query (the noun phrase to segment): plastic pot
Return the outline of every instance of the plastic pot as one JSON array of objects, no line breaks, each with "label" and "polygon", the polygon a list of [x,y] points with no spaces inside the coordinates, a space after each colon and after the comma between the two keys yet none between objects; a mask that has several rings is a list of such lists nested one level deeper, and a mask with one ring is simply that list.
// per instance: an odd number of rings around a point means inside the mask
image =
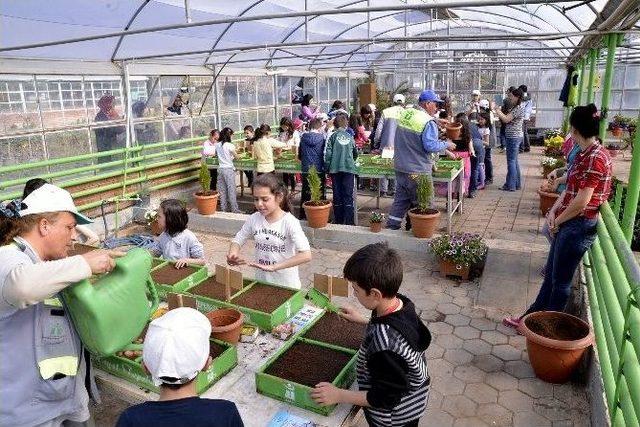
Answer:
[{"label": "plastic pot", "polygon": [[448,138],[452,140],[457,140],[460,136],[462,125],[459,123],[447,123],[446,126],[446,133]]},{"label": "plastic pot", "polygon": [[326,201],[326,203],[321,205],[313,205],[312,202],[305,202],[303,206],[306,216],[308,225],[313,228],[322,228],[326,226],[328,222],[329,218],[330,211],[332,204],[330,201]]},{"label": "plastic pot", "polygon": [[211,337],[219,340],[228,342],[235,345],[239,340],[244,319],[244,314],[237,310],[228,308],[225,308],[212,311],[206,314],[212,326]]},{"label": "plastic pot", "polygon": [[218,192],[213,190],[210,194],[195,193],[194,196],[197,209],[199,214],[204,215],[211,215],[215,213],[217,209],[218,197]]},{"label": "plastic pot", "polygon": [[377,233],[381,231],[382,227],[382,223],[380,222],[370,222],[370,231],[374,233]]},{"label": "plastic pot", "polygon": [[560,194],[553,192],[554,193],[544,191],[540,189],[536,192],[538,192],[540,198],[539,207],[541,213],[544,217],[550,209],[551,209],[558,198]]},{"label": "plastic pot", "polygon": [[429,209],[429,213],[423,214],[416,208],[409,211],[408,214],[411,220],[412,231],[415,237],[422,238],[428,238],[432,237],[439,223],[440,215],[440,211],[433,209]]},{"label": "plastic pot", "polygon": [[550,311],[544,311],[529,314],[523,318],[518,329],[525,337],[527,341],[527,350],[531,364],[537,377],[547,382],[559,384],[567,382],[578,365],[584,353],[593,344],[594,336],[588,324],[581,319],[565,313]]}]

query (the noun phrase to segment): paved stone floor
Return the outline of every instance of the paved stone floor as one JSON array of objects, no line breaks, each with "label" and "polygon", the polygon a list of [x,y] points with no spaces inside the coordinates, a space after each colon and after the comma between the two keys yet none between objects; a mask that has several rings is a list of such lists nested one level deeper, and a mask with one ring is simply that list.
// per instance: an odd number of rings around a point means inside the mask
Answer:
[{"label": "paved stone floor", "polygon": [[[460,283],[440,277],[437,264],[430,254],[403,252],[404,276],[402,291],[414,301],[421,317],[428,325],[434,340],[427,352],[432,383],[427,412],[421,421],[422,426],[590,426],[589,403],[584,387],[578,384],[551,385],[536,379],[529,363],[524,338],[499,322],[504,313],[519,314],[535,295],[541,279],[539,275],[547,246],[538,230],[542,223],[537,209],[538,199],[535,192],[541,180],[538,168],[539,155],[535,152],[521,156],[524,190],[513,193],[499,191],[497,187],[503,183],[506,168],[503,155],[494,154],[496,166],[496,184],[482,192],[474,199],[465,199],[464,215],[456,216],[455,229],[482,233],[492,249],[481,281]],[[300,267],[303,286],[309,287],[314,273],[339,275],[351,252],[313,248],[313,262]],[[198,233],[204,245],[209,267],[224,262],[231,237]],[[252,245],[246,245],[242,253],[252,258]],[[357,305],[357,301],[351,297],[336,302]],[[243,267],[243,273],[249,277],[254,273],[247,267]],[[101,420],[108,418],[98,410]],[[390,199],[383,199],[387,207]],[[121,408],[111,402],[110,407]]]}]

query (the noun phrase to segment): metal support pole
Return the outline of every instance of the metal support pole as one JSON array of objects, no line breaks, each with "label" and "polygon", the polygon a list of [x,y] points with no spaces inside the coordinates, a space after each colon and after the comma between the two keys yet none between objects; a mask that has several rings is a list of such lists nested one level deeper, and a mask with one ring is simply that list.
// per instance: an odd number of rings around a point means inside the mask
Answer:
[{"label": "metal support pole", "polygon": [[351,102],[351,82],[350,71],[347,71],[346,74],[347,75],[346,79],[346,92],[347,90],[346,98],[346,102],[347,110],[350,110]]},{"label": "metal support pole", "polygon": [[[611,89],[613,79],[615,54],[617,45],[618,38],[616,34],[612,34],[604,36],[604,40],[607,46],[607,56],[605,73],[604,77],[600,110],[605,112],[609,109]],[[604,141],[607,128],[607,120],[600,120],[599,135],[601,141]]]},{"label": "metal support pole", "polygon": [[588,83],[587,98],[587,104],[593,103],[595,96],[594,84],[595,80],[596,66],[599,50],[600,49],[594,48],[590,50],[589,58],[590,64],[590,71]]},{"label": "metal support pole", "polygon": [[[307,42],[309,41],[308,32],[308,17],[309,16],[305,15],[304,29],[305,37],[305,41]],[[305,13],[308,9],[308,0],[304,0],[304,7]]]},{"label": "metal support pole", "polygon": [[632,162],[630,167],[629,178],[626,196],[624,213],[621,225],[626,240],[630,244],[632,240],[636,216],[638,212],[638,207],[640,188],[640,116],[636,122],[636,127],[635,136],[633,144],[633,153]]},{"label": "metal support pole", "polygon": [[215,128],[219,128],[221,125],[220,102],[219,96],[218,83],[219,74],[217,72],[217,66],[213,64],[212,71],[214,78],[213,86],[214,94],[214,102],[216,122]]},{"label": "metal support pole", "polygon": [[587,60],[586,56],[581,59],[580,64],[580,70],[578,86],[578,93],[577,104],[579,105],[583,104],[582,103],[584,88],[584,84],[586,80],[586,66]]},{"label": "metal support pole", "polygon": [[274,74],[272,77],[273,87],[274,88],[272,92],[272,102],[274,107],[273,110],[273,112],[274,110],[272,123],[278,123],[279,111],[278,99],[277,92],[277,75]]}]

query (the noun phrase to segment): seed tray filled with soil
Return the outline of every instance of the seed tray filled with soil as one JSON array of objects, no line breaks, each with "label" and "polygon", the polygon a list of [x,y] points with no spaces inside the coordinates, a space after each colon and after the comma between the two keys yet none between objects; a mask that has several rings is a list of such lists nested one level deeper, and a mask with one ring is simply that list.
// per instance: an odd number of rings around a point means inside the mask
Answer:
[{"label": "seed tray filled with soil", "polygon": [[192,286],[196,283],[206,278],[208,273],[206,267],[202,266],[186,266],[176,270],[174,263],[169,262],[154,268],[151,272],[151,279],[155,282],[159,295],[164,298],[167,292],[181,292]]},{"label": "seed tray filled with soil", "polygon": [[277,287],[264,284],[257,283],[241,294],[233,298],[231,302],[234,304],[260,311],[265,313],[269,313],[277,308],[284,303],[296,293],[294,290]]},{"label": "seed tray filled with soil", "polygon": [[265,364],[256,374],[256,386],[259,393],[263,394],[324,415],[331,413],[336,405],[324,407],[319,406],[311,399],[310,394],[311,389],[320,382],[330,382],[340,388],[349,388],[355,379],[355,367],[356,353],[348,350],[339,350],[299,338],[284,347]]},{"label": "seed tray filled with soil", "polygon": [[[205,371],[198,373],[196,380],[196,392],[201,395],[218,380],[237,365],[237,348],[230,344],[212,339],[210,342],[210,354],[213,359],[211,366]],[[159,388],[154,385],[149,374],[145,372],[139,360],[140,356],[130,358],[118,355],[104,358],[94,358],[93,362],[95,366],[102,370],[124,379],[144,389],[156,392],[159,392]]]},{"label": "seed tray filled with soil", "polygon": [[[188,290],[190,293],[210,298],[221,301],[225,301],[225,285],[217,281],[216,280],[215,276],[211,276]],[[231,298],[239,291],[230,288]]]},{"label": "seed tray filled with soil", "polygon": [[99,249],[99,248],[92,246],[76,243],[72,249],[68,251],[68,256],[71,257],[69,256],[81,255],[94,250]]},{"label": "seed tray filled with soil", "polygon": [[358,350],[364,337],[366,326],[355,322],[348,321],[337,314],[332,312],[327,312],[322,316],[304,333],[303,337],[312,340],[326,343],[353,350]]}]

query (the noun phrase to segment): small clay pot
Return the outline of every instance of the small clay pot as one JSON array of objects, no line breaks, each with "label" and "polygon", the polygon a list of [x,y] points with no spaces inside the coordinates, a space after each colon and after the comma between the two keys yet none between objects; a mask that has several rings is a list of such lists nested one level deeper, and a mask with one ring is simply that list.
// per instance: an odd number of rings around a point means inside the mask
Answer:
[{"label": "small clay pot", "polygon": [[545,216],[552,207],[558,198],[560,194],[553,192],[554,193],[543,191],[542,188],[537,191],[540,197],[539,208],[542,216]]},{"label": "small clay pot", "polygon": [[381,231],[382,227],[382,223],[380,222],[370,222],[370,231],[374,233],[377,233]]},{"label": "small clay pot", "polygon": [[[531,364],[537,377],[547,382],[559,384],[567,382],[578,365],[584,353],[593,344],[594,336],[588,324],[575,316],[559,312],[548,311],[531,313],[523,318],[518,329],[525,337],[527,341],[527,350]],[[543,333],[548,334],[554,334],[562,329],[571,331],[574,339],[555,339],[536,332],[538,328],[530,329],[533,324],[546,324],[549,330]]]},{"label": "small clay pot", "polygon": [[332,204],[329,200],[325,204],[321,205],[314,205],[309,202],[305,202],[303,206],[306,216],[308,225],[313,228],[321,228],[325,227],[328,223],[330,211]]},{"label": "small clay pot", "polygon": [[244,314],[237,310],[228,308],[225,308],[212,311],[206,314],[212,326],[211,337],[219,340],[228,342],[232,344],[237,344],[239,340],[244,319]]},{"label": "small clay pot", "polygon": [[447,123],[445,127],[446,129],[446,134],[449,139],[453,140],[457,140],[460,136],[462,125],[459,123]]},{"label": "small clay pot", "polygon": [[432,208],[432,212],[427,214],[417,213],[417,208],[409,211],[408,214],[411,220],[412,231],[415,237],[422,238],[428,238],[432,237],[438,225],[440,217],[440,212]]},{"label": "small clay pot", "polygon": [[212,191],[211,194],[205,195],[199,193],[195,193],[194,196],[197,209],[199,214],[204,215],[211,215],[215,213],[217,209],[218,197],[218,191]]}]

